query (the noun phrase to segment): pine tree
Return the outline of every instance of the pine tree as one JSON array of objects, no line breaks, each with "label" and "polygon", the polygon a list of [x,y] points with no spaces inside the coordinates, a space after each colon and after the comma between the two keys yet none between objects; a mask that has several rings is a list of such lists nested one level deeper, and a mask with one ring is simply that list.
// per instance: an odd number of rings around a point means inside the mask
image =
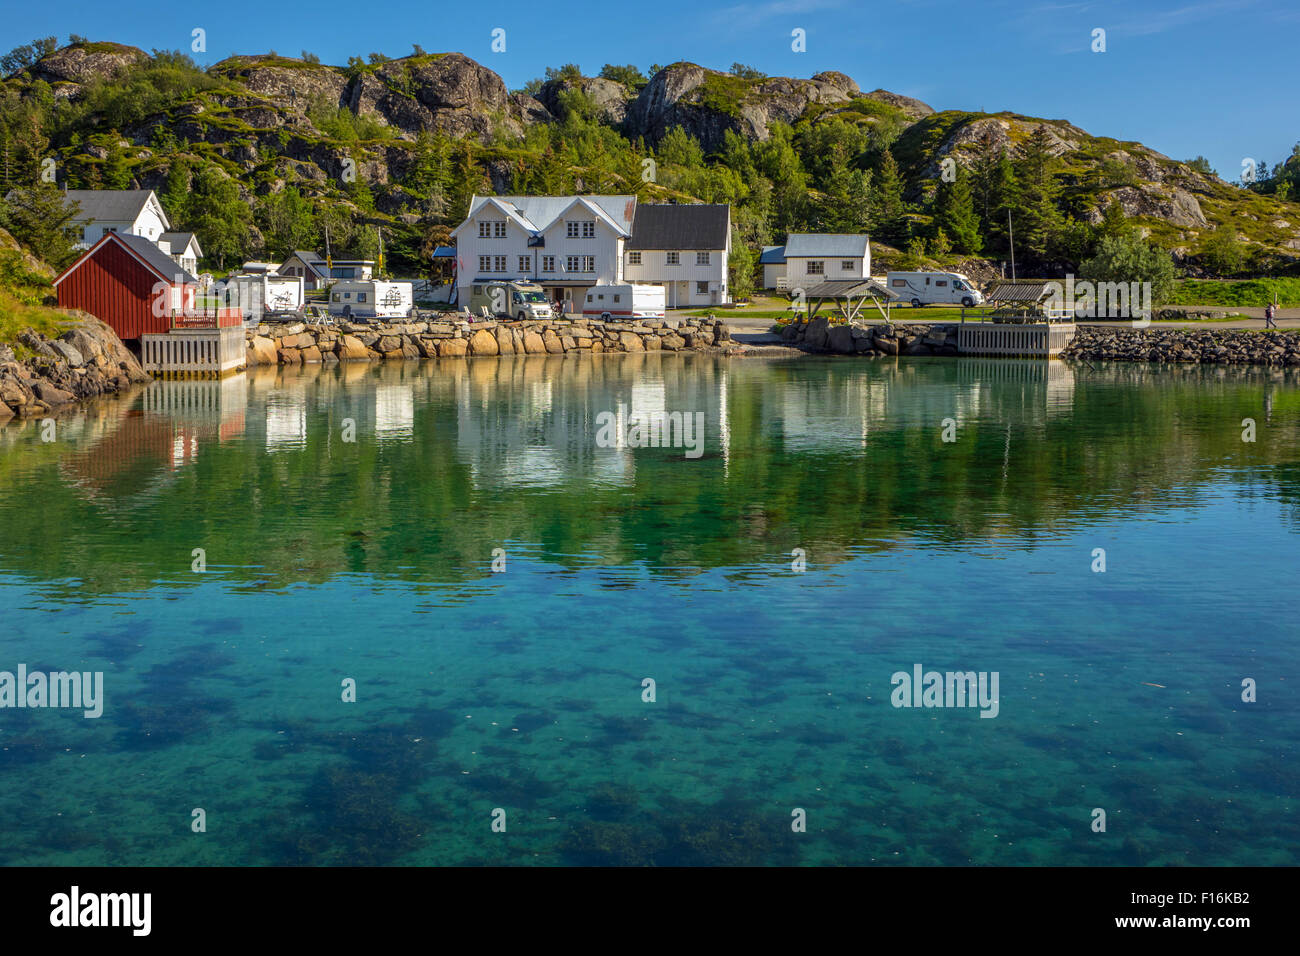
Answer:
[{"label": "pine tree", "polygon": [[1064,219],[1056,204],[1059,189],[1053,177],[1058,162],[1051,151],[1051,141],[1045,126],[1038,125],[1025,143],[1015,169],[1020,187],[1015,217],[1017,246],[1039,262],[1048,262],[1064,225]]},{"label": "pine tree", "polygon": [[975,210],[970,184],[970,175],[959,167],[954,181],[940,184],[936,195],[934,220],[936,228],[951,239],[953,248],[958,252],[971,255],[979,253],[982,246],[979,218]]},{"label": "pine tree", "polygon": [[908,234],[907,208],[903,198],[903,185],[897,164],[890,150],[885,148],[876,175],[874,230],[882,240],[896,246],[902,245]]}]

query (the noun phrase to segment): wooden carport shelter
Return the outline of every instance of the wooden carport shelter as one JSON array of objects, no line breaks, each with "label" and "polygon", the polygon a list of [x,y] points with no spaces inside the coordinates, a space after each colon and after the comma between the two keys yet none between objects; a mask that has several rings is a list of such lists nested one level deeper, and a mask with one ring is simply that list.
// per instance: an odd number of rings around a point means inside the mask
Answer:
[{"label": "wooden carport shelter", "polygon": [[807,307],[805,319],[811,321],[825,303],[829,302],[847,322],[860,317],[868,300],[874,305],[886,321],[890,321],[890,305],[898,296],[875,280],[868,278],[826,280],[803,291],[804,301]]}]

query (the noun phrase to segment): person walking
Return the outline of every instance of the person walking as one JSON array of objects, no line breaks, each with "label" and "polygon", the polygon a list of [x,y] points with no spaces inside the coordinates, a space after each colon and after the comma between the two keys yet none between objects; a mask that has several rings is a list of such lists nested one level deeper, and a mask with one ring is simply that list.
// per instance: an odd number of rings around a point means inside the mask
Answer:
[{"label": "person walking", "polygon": [[1271,303],[1266,307],[1265,314],[1265,319],[1266,323],[1265,328],[1278,328],[1277,324],[1274,320],[1276,312],[1275,304]]}]

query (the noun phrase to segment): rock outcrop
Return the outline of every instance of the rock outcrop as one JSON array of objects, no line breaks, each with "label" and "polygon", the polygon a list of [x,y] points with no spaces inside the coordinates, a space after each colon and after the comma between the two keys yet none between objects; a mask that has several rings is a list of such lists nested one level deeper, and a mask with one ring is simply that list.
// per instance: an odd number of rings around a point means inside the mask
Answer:
[{"label": "rock outcrop", "polygon": [[74,312],[72,327],[53,340],[29,330],[19,334],[17,344],[0,346],[0,421],[15,416],[46,415],[78,400],[117,392],[152,379],[107,324],[85,313]]},{"label": "rock outcrop", "polygon": [[76,96],[84,84],[100,79],[110,78],[149,58],[140,48],[109,42],[72,44],[54,51],[43,57],[27,71],[32,78],[45,81],[55,88],[57,96]]}]

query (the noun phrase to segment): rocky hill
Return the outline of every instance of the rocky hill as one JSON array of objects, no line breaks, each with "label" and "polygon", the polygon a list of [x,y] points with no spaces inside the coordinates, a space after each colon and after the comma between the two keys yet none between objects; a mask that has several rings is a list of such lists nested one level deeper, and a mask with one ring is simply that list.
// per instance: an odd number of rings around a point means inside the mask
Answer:
[{"label": "rocky hill", "polygon": [[[866,93],[846,74],[824,70],[807,79],[739,76],[680,61],[662,69],[637,89],[603,77],[552,78],[531,95],[509,89],[496,73],[460,53],[420,54],[340,67],[272,54],[230,57],[203,71],[122,44],[79,42],[57,50],[2,82],[0,120],[36,109],[45,150],[57,156],[61,184],[162,188],[179,162],[211,166],[234,181],[257,222],[248,222],[249,256],[278,241],[261,204],[291,187],[312,201],[340,204],[362,221],[377,216],[417,231],[452,224],[470,191],[628,191],[653,200],[753,202],[753,182],[736,185],[717,174],[687,170],[644,182],[640,158],[678,127],[696,141],[706,157],[723,147],[729,133],[761,147],[778,127],[814,143],[813,133],[830,125],[863,131],[847,164],[869,167],[885,144],[892,147],[906,191],[922,223],[945,157],[966,168],[986,136],[1014,153],[1038,125],[1049,131],[1066,212],[1083,221],[1098,222],[1108,204],[1118,203],[1128,219],[1190,264],[1217,227],[1228,227],[1242,241],[1292,264],[1300,262],[1300,206],[1239,188],[1139,144],[1099,137],[1061,120],[1043,120],[1012,113],[982,114],[944,111],[880,88]],[[787,198],[749,233],[755,244],[795,227],[816,228],[815,201],[833,188],[830,168],[819,173],[818,145],[805,145],[807,210]],[[575,100],[606,137],[576,132],[569,115]],[[38,114],[49,95],[65,104],[56,118]],[[781,174],[764,172],[779,193]],[[361,186],[342,174],[351,168]]]}]

